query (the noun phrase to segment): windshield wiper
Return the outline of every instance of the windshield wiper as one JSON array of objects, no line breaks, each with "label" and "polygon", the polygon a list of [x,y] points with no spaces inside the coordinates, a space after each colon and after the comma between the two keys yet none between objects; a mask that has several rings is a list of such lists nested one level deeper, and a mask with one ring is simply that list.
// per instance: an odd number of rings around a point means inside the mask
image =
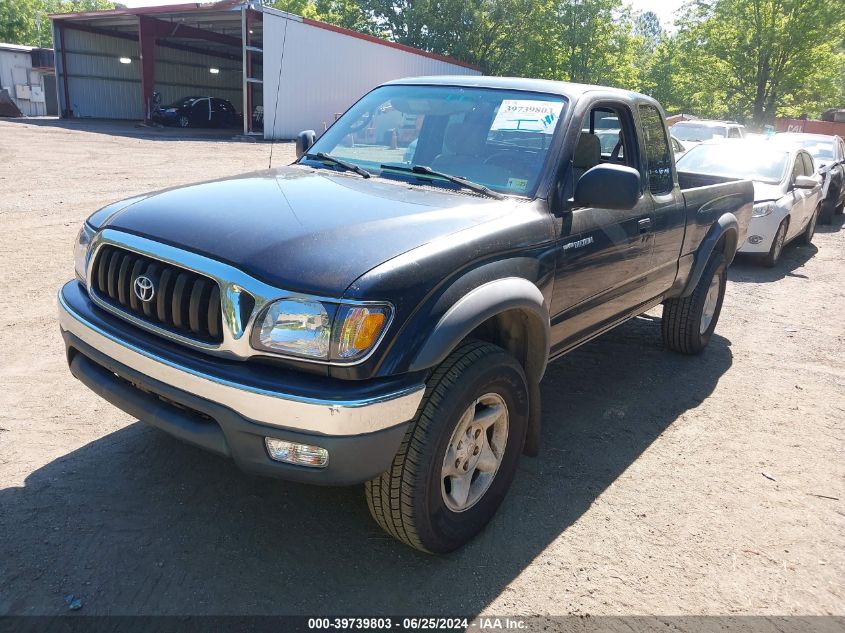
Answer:
[{"label": "windshield wiper", "polygon": [[314,154],[306,154],[305,158],[311,160],[318,160],[336,165],[348,171],[351,171],[365,178],[370,178],[371,174],[366,170],[359,166],[322,152]]},{"label": "windshield wiper", "polygon": [[427,166],[421,165],[416,165],[409,167],[382,164],[380,169],[387,169],[441,178],[448,181],[466,188],[483,195],[500,200],[505,199],[504,195],[489,188],[483,185],[459,176],[455,176],[441,172],[436,171]]}]

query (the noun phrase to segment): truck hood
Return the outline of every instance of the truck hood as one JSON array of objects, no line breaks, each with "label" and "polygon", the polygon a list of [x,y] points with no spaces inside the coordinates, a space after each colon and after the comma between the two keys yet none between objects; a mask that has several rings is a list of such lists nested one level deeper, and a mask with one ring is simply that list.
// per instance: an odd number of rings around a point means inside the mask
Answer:
[{"label": "truck hood", "polygon": [[136,198],[109,215],[96,213],[98,228],[112,228],[183,248],[230,264],[267,283],[287,290],[339,298],[352,282],[377,265],[424,244],[500,216],[513,209],[515,200],[498,201],[428,186],[411,185],[404,182],[342,174],[323,169],[293,166],[163,191],[140,199]]}]

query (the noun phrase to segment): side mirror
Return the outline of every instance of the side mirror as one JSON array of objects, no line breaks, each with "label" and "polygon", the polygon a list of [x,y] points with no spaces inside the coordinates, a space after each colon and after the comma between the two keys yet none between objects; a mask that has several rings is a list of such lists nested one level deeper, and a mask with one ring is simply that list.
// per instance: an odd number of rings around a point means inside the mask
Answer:
[{"label": "side mirror", "polygon": [[819,186],[819,182],[815,178],[808,176],[796,176],[794,183],[794,188],[799,189],[813,189]]},{"label": "side mirror", "polygon": [[296,138],[296,155],[298,159],[305,154],[315,142],[316,138],[316,134],[314,130],[306,130],[299,133]]},{"label": "side mirror", "polygon": [[586,171],[576,183],[574,197],[575,204],[581,206],[623,210],[633,208],[637,203],[641,194],[641,179],[639,171],[627,166],[608,164],[601,164]]}]

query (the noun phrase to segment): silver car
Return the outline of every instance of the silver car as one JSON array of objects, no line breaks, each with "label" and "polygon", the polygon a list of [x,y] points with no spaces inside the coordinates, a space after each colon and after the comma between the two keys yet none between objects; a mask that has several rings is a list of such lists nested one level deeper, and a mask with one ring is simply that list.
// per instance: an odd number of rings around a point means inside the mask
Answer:
[{"label": "silver car", "polygon": [[816,175],[813,158],[807,151],[793,144],[769,142],[762,140],[743,140],[735,142],[709,141],[692,148],[676,163],[679,171],[721,176],[731,179],[748,179],[754,182],[755,200],[751,222],[745,242],[739,247],[739,252],[760,256],[763,264],[769,267],[776,265],[786,244],[797,238],[806,244],[811,244],[821,207],[821,178]]}]

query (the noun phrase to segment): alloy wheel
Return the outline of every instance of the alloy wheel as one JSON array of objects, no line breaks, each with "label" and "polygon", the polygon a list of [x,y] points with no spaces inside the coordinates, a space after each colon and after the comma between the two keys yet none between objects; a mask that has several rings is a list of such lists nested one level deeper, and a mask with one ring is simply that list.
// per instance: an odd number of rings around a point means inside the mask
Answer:
[{"label": "alloy wheel", "polygon": [[500,466],[506,450],[509,426],[508,408],[503,398],[495,393],[489,393],[480,397],[467,408],[458,422],[447,447],[441,473],[441,493],[446,506],[454,512],[463,512],[475,505],[487,491],[492,483]]},{"label": "alloy wheel", "polygon": [[784,244],[785,240],[786,228],[785,224],[781,224],[775,237],[775,242],[773,256],[774,254],[774,261],[778,260],[781,254]]},{"label": "alloy wheel", "polygon": [[702,336],[708,330],[715,314],[721,287],[721,275],[715,274],[712,279],[705,299],[700,322],[699,332]]}]

